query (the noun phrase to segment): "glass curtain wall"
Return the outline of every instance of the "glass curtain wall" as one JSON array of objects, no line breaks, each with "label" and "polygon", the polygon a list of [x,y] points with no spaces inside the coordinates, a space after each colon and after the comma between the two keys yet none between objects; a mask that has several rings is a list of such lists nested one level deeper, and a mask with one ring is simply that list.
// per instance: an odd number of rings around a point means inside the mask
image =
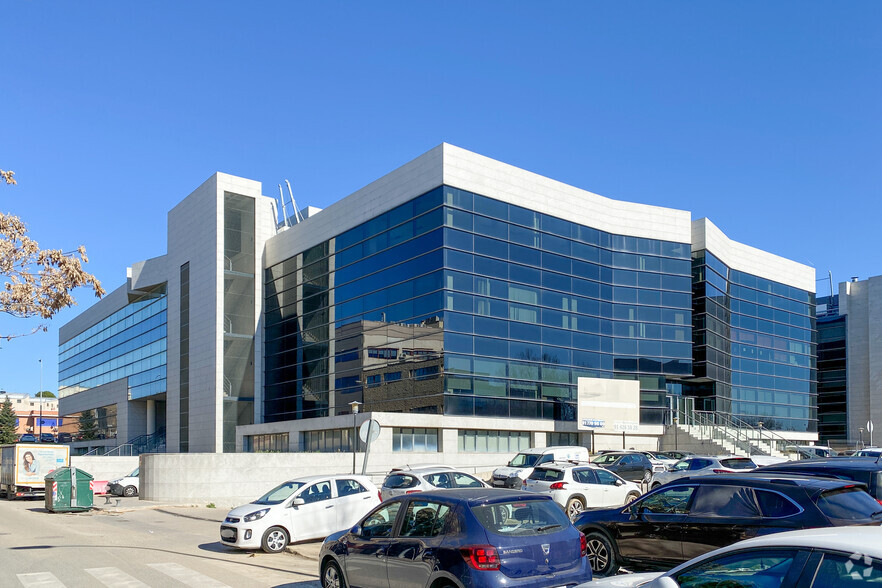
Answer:
[{"label": "glass curtain wall", "polygon": [[223,372],[223,452],[235,452],[235,426],[253,424],[254,406],[254,333],[255,317],[254,312],[255,224],[254,199],[226,192],[224,199],[224,257]]},{"label": "glass curtain wall", "polygon": [[[662,423],[667,383],[692,374],[690,244],[618,236],[457,189],[441,187],[378,216],[334,238],[330,261],[308,276],[300,274],[307,263],[300,254],[266,270],[266,421],[348,412],[352,400],[366,403],[362,410],[377,410],[574,420],[577,379],[581,376],[640,379],[643,422]],[[326,323],[329,333],[306,338]],[[300,308],[312,295],[316,302]]]},{"label": "glass curtain wall", "polygon": [[817,432],[817,396],[815,296],[809,292],[729,268],[709,251],[693,252],[695,353],[695,375],[712,381],[689,384],[685,392],[700,398],[699,409],[735,415],[756,427],[761,420],[764,428],[804,432]]},{"label": "glass curtain wall", "polygon": [[61,344],[59,348],[59,397],[64,397],[126,377],[132,399],[166,393],[167,307],[166,288],[164,284],[145,292],[142,296],[76,336]]},{"label": "glass curtain wall", "polygon": [[179,355],[180,361],[179,374],[180,378],[179,411],[180,418],[179,425],[180,434],[179,445],[179,452],[189,452],[189,307],[189,293],[190,289],[189,272],[189,261],[181,266],[180,271],[181,288],[180,293],[180,348]]},{"label": "glass curtain wall", "polygon": [[[817,349],[818,365],[818,429],[819,439],[824,442],[833,440],[843,442],[848,440],[847,421],[847,350],[846,346],[847,330],[847,315],[838,316],[838,295],[818,300],[818,315],[817,319],[818,341]],[[822,316],[820,310],[823,306],[826,310]]]}]

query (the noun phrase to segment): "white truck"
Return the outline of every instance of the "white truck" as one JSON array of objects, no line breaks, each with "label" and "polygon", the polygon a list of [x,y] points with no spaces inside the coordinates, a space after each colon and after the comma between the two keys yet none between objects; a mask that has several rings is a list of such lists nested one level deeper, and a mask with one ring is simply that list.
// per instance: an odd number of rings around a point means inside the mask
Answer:
[{"label": "white truck", "polygon": [[52,443],[18,443],[0,446],[0,493],[10,500],[28,497],[40,497],[44,496],[45,483],[44,478],[49,472],[60,467],[66,467],[70,465],[69,454],[70,449],[68,445],[59,445]]}]

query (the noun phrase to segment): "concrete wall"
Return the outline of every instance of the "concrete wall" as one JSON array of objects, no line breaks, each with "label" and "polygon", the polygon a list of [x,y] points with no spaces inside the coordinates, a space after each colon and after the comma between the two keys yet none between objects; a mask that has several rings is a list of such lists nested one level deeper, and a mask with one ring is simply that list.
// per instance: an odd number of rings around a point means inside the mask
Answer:
[{"label": "concrete wall", "polygon": [[99,481],[108,481],[126,476],[139,466],[139,456],[72,456],[70,460],[72,466],[83,470],[92,475],[94,480]]}]

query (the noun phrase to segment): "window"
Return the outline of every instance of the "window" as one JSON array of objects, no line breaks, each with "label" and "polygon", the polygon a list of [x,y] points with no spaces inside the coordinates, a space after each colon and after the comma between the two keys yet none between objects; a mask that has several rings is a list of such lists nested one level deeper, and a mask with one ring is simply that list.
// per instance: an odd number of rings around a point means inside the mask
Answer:
[{"label": "window", "polygon": [[439,437],[438,429],[430,428],[393,428],[393,452],[435,452],[439,451],[439,445],[438,441]]},{"label": "window", "polygon": [[368,492],[358,481],[350,479],[337,479],[336,484],[338,497],[341,497]]},{"label": "window", "polygon": [[328,500],[331,498],[331,486],[330,481],[320,481],[308,487],[299,494],[299,498],[301,498],[308,504],[321,501]]},{"label": "window", "polygon": [[837,553],[824,553],[823,557],[812,584],[812,588],[823,588],[835,586],[840,587],[855,585],[863,586],[870,583],[877,584],[882,582],[882,564],[866,556],[856,553],[849,556]]},{"label": "window", "polygon": [[564,472],[556,469],[540,468],[535,468],[529,477],[530,480],[554,482],[562,480],[564,476]]},{"label": "window", "polygon": [[[352,429],[347,428],[343,429],[336,429],[312,431],[307,431],[303,432],[303,451],[310,452],[348,452],[352,451],[351,439],[352,439]],[[358,438],[356,439],[358,451],[364,451],[364,443]]]},{"label": "window", "polygon": [[485,486],[481,481],[474,477],[460,472],[454,472],[450,474],[454,481],[457,487],[464,488],[480,488]]},{"label": "window", "polygon": [[551,500],[523,500],[515,502],[506,502],[475,506],[471,507],[472,512],[484,528],[495,534],[521,537],[541,535],[558,532],[562,528],[570,526],[570,522],[561,508]]},{"label": "window", "polygon": [[397,359],[398,350],[395,348],[368,348],[368,358],[391,359]]},{"label": "window", "polygon": [[583,484],[597,484],[597,478],[593,470],[588,468],[581,468],[573,470],[573,478],[575,482]]},{"label": "window", "polygon": [[831,519],[841,521],[864,521],[873,519],[873,514],[879,510],[879,503],[863,490],[863,487],[849,486],[843,488],[824,492],[817,500],[817,505],[823,514]]},{"label": "window", "polygon": [[579,446],[579,433],[569,433],[553,432],[547,434],[548,441],[547,446],[551,447],[554,446]]},{"label": "window", "polygon": [[380,385],[382,376],[381,374],[376,374],[372,375],[367,375],[366,380],[367,387],[375,387]]},{"label": "window", "polygon": [[789,499],[776,492],[761,490],[755,490],[756,497],[762,511],[763,516],[767,517],[776,518],[791,516],[799,513],[801,509]]},{"label": "window", "polygon": [[386,505],[382,505],[365,518],[361,530],[361,535],[366,538],[387,537],[391,536],[396,518],[402,502],[396,501]]},{"label": "window", "polygon": [[[682,588],[695,588],[707,586],[781,586],[798,552],[794,550],[765,550],[744,552],[727,555],[701,564],[678,574],[675,579]],[[834,583],[823,586],[836,586],[840,584]]]},{"label": "window", "polygon": [[384,374],[384,381],[387,382],[399,381],[402,377],[402,373],[399,371],[395,372],[391,372]]},{"label": "window", "polygon": [[696,488],[689,486],[682,486],[664,490],[650,495],[639,502],[639,508],[644,512],[660,514],[686,514],[690,498]]},{"label": "window", "polygon": [[400,533],[401,537],[434,537],[440,535],[445,525],[447,517],[450,511],[450,506],[446,504],[418,500],[414,500],[408,505]]},{"label": "window", "polygon": [[609,472],[601,469],[594,470],[594,471],[599,483],[605,485],[610,485],[615,486],[619,480],[616,476]]},{"label": "window", "polygon": [[530,432],[514,431],[472,430],[458,430],[458,448],[460,452],[470,453],[479,452],[504,453],[515,453],[530,447]]},{"label": "window", "polygon": [[243,436],[243,452],[264,453],[289,452],[289,433],[278,433],[276,434],[270,434]]},{"label": "window", "polygon": [[739,486],[726,486],[702,485],[697,488],[693,502],[690,508],[690,516],[717,517],[760,518],[760,514],[750,489]]},{"label": "window", "polygon": [[429,379],[435,376],[439,373],[439,366],[430,366],[428,367],[420,368],[413,370],[413,380],[424,380]]}]

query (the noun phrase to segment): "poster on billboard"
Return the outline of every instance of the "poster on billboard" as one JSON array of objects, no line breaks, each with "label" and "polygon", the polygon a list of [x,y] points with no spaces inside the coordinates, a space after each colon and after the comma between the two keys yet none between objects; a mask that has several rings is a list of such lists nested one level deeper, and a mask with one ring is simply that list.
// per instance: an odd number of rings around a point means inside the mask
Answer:
[{"label": "poster on billboard", "polygon": [[50,444],[44,446],[27,444],[29,445],[16,445],[16,454],[15,458],[17,463],[15,482],[17,485],[26,486],[42,485],[46,474],[55,469],[68,465],[69,447]]},{"label": "poster on billboard", "polygon": [[640,389],[638,380],[619,380],[583,377],[578,379],[578,393],[577,426],[579,430],[591,430],[602,433],[635,433],[639,431],[639,413]]}]

